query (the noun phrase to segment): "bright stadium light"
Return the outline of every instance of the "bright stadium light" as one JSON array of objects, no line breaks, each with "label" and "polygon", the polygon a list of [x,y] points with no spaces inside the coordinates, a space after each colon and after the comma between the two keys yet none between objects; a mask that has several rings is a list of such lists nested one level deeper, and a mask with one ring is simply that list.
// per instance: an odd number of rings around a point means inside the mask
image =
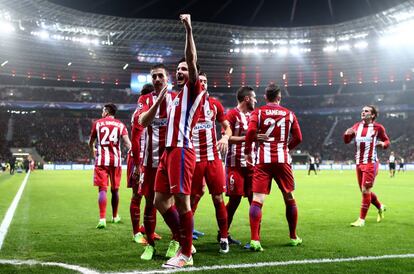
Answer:
[{"label": "bright stadium light", "polygon": [[6,34],[14,32],[15,30],[14,26],[12,24],[8,22],[0,22],[0,33],[4,33]]},{"label": "bright stadium light", "polygon": [[4,61],[1,65],[1,67],[4,67],[8,62],[8,60]]},{"label": "bright stadium light", "polygon": [[127,62],[123,67],[123,70],[126,70],[129,65]]},{"label": "bright stadium light", "polygon": [[349,51],[351,48],[352,47],[348,44],[343,44],[338,46],[338,51]]},{"label": "bright stadium light", "polygon": [[368,47],[368,42],[364,41],[359,41],[361,42],[358,42],[354,44],[354,48],[359,49],[364,49]]},{"label": "bright stadium light", "polygon": [[229,72],[229,74],[232,74],[233,72],[233,67],[230,67]]},{"label": "bright stadium light", "polygon": [[73,65],[72,64],[72,62],[70,62],[66,65],[69,66]]},{"label": "bright stadium light", "polygon": [[333,52],[337,51],[337,47],[335,46],[330,45],[323,48],[324,53],[325,52]]}]

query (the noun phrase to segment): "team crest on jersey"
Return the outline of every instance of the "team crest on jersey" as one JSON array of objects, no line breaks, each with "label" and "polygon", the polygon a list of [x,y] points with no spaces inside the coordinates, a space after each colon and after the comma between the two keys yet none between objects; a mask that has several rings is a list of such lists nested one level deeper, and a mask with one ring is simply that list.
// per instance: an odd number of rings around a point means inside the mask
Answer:
[{"label": "team crest on jersey", "polygon": [[213,116],[213,112],[209,109],[205,111],[205,115],[207,119],[208,117],[210,120]]},{"label": "team crest on jersey", "polygon": [[180,101],[179,98],[175,98],[173,102],[171,103],[175,106],[178,106]]},{"label": "team crest on jersey", "polygon": [[141,103],[139,103],[137,107],[138,110],[141,110],[143,108],[143,104]]}]

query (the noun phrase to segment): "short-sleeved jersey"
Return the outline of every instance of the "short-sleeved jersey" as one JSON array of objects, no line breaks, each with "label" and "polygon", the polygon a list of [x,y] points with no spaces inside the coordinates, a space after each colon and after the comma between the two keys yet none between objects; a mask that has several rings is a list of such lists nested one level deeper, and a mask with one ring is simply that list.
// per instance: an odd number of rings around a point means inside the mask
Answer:
[{"label": "short-sleeved jersey", "polygon": [[[226,120],[228,120],[233,134],[233,136],[245,136],[247,132],[250,115],[250,113],[242,113],[236,106],[236,108],[229,110],[226,116]],[[244,152],[245,148],[245,142],[234,144],[229,144],[229,148],[226,159],[226,167],[246,167],[247,165]],[[254,160],[254,151],[252,151],[252,157]]]},{"label": "short-sleeved jersey", "polygon": [[389,163],[395,163],[395,156],[394,155],[390,155],[389,158]]},{"label": "short-sleeved jersey", "polygon": [[128,134],[127,130],[124,124],[120,121],[114,118],[110,117],[106,117],[98,120],[93,123],[90,136],[91,140],[96,140],[96,151],[95,166],[111,166],[118,167],[122,165],[121,151],[120,146],[120,141],[121,137]]},{"label": "short-sleeved jersey", "polygon": [[367,124],[363,121],[353,124],[352,129],[356,132],[351,135],[344,135],[344,139],[345,143],[349,143],[353,139],[355,138],[355,144],[356,152],[355,154],[356,164],[361,164],[374,163],[378,161],[377,156],[376,147],[378,139],[384,142],[384,148],[387,148],[389,144],[389,139],[384,128],[381,124],[374,122]]},{"label": "short-sleeved jersey", "polygon": [[168,123],[167,132],[166,147],[176,147],[193,148],[192,137],[192,131],[199,117],[201,110],[200,106],[204,104],[205,96],[206,91],[202,88],[200,81],[198,79],[193,86],[189,86],[188,81],[182,90],[177,95],[173,101],[168,105]]},{"label": "short-sleeved jersey", "polygon": [[196,162],[205,161],[212,161],[216,159],[221,159],[220,153],[218,152],[217,147],[216,129],[215,122],[216,120],[221,123],[225,120],[224,109],[221,103],[215,98],[211,97],[207,93],[204,103],[201,108],[200,116],[193,130],[193,143],[196,154]]},{"label": "short-sleeved jersey", "polygon": [[[294,147],[298,144],[302,138],[300,128],[296,117],[292,111],[277,104],[273,103],[269,103],[257,109],[251,114],[249,125],[249,132],[252,128],[259,134],[266,134],[268,137],[268,141],[260,142],[258,146],[257,153],[256,164],[267,163],[289,163],[289,153],[290,143],[295,142]],[[246,145],[250,147],[250,142]]]},{"label": "short-sleeved jersey", "polygon": [[[172,102],[175,96],[175,93],[169,92],[158,108],[154,119],[151,123],[147,128],[145,136],[146,143],[144,152],[143,165],[149,167],[157,168],[159,164],[159,161],[165,149],[166,136],[167,128],[167,109],[168,105]],[[139,114],[148,111],[155,102],[158,96],[155,92],[150,93],[140,97],[138,102]]]}]

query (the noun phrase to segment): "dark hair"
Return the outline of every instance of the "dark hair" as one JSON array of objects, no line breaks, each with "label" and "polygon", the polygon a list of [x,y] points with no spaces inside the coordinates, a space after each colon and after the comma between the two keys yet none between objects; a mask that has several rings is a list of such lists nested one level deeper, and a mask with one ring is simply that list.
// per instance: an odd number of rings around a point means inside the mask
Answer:
[{"label": "dark hair", "polygon": [[[187,62],[186,61],[185,57],[182,57],[177,64],[177,68],[179,64],[183,62]],[[197,62],[196,65],[197,71],[200,71],[200,66]]]},{"label": "dark hair", "polygon": [[114,116],[116,113],[117,109],[116,105],[112,103],[107,103],[109,104],[104,105],[104,107],[107,113],[110,115]]},{"label": "dark hair", "polygon": [[142,88],[140,94],[143,95],[148,94],[154,91],[154,87],[153,85],[148,83],[149,84],[145,84]]},{"label": "dark hair", "polygon": [[237,98],[238,102],[242,103],[245,97],[246,96],[250,96],[251,92],[255,90],[254,89],[248,86],[242,86],[244,87],[240,87],[237,91]]},{"label": "dark hair", "polygon": [[265,91],[265,93],[267,100],[270,102],[272,102],[276,101],[276,98],[281,96],[281,92],[280,87],[274,84],[270,84],[266,87]]},{"label": "dark hair", "polygon": [[378,116],[378,111],[377,107],[376,107],[373,105],[367,105],[367,107],[371,108],[371,113],[375,115],[375,116],[373,119],[372,117],[373,122]]},{"label": "dark hair", "polygon": [[203,76],[207,78],[208,78],[206,73],[203,71],[199,71],[199,76]]},{"label": "dark hair", "polygon": [[167,69],[165,65],[161,63],[159,63],[154,65],[151,67],[151,71],[152,70],[160,68],[165,70],[167,74],[168,74],[168,73]]}]

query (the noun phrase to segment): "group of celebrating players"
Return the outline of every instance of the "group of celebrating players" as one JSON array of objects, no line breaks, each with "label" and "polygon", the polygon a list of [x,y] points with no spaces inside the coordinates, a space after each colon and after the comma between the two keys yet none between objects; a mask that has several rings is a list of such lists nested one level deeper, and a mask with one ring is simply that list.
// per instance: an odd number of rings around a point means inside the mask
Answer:
[{"label": "group of celebrating players", "polygon": [[[240,243],[228,234],[235,213],[243,197],[247,197],[250,205],[249,216],[251,232],[251,240],[248,246],[252,251],[263,251],[260,241],[260,227],[265,196],[270,193],[272,178],[276,182],[283,195],[286,208],[286,217],[289,229],[290,245],[295,246],[302,244],[302,240],[296,233],[298,211],[293,193],[295,185],[290,162],[289,150],[294,149],[303,139],[295,113],[280,105],[281,91],[276,85],[270,84],[265,91],[266,105],[256,108],[256,95],[252,88],[244,86],[237,90],[237,106],[226,113],[218,100],[210,96],[207,90],[207,75],[199,70],[190,15],[184,14],[179,17],[186,30],[185,57],[178,64],[176,71],[176,81],[180,89],[178,93],[167,91],[169,74],[164,64],[154,65],[151,70],[152,85],[144,86],[132,119],[130,141],[125,125],[115,118],[116,106],[108,103],[103,109],[102,118],[93,123],[89,145],[95,157],[94,185],[99,187],[100,220],[96,228],[106,228],[106,195],[109,177],[111,182],[113,223],[121,221],[117,211],[119,200],[118,192],[121,175],[121,161],[120,138],[128,149],[128,187],[133,188],[130,209],[134,240],[145,245],[141,260],[151,260],[155,253],[155,240],[160,237],[155,233],[157,209],[171,231],[172,237],[166,255],[168,259],[163,268],[178,268],[193,265],[193,254],[197,251],[192,243],[194,226],[193,218],[199,201],[207,185],[214,205],[218,230],[219,253],[229,253],[229,244]],[[374,106],[365,106],[361,115],[362,121],[346,131],[343,138],[347,144],[355,137],[358,181],[363,195],[360,218],[352,226],[362,226],[371,202],[379,209],[379,222],[385,209],[371,190],[377,170],[376,145],[386,148],[390,143],[383,127],[374,121],[378,114]],[[142,197],[146,197],[143,224],[140,228],[140,206]],[[217,140],[215,121],[221,123],[222,137]],[[223,192],[228,196],[228,204],[224,203]],[[225,159],[225,171],[222,162],[222,154]]]}]

